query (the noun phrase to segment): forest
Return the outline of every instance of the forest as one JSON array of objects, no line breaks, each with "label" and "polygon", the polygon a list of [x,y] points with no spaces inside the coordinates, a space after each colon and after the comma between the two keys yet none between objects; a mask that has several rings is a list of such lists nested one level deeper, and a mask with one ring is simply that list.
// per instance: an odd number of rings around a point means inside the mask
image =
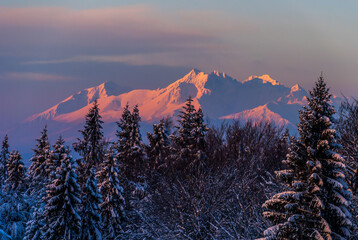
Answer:
[{"label": "forest", "polygon": [[27,168],[19,152],[10,148],[7,135],[3,139],[0,157],[0,239],[53,240],[180,239],[258,239],[275,240],[294,239],[303,240],[358,239],[358,180],[357,176],[358,158],[358,100],[346,99],[337,110],[332,106],[330,91],[321,75],[307,98],[307,105],[300,110],[297,135],[270,122],[243,122],[239,119],[219,126],[211,126],[206,123],[202,109],[195,109],[189,97],[177,119],[166,118],[153,125],[153,131],[147,134],[148,141],[144,143],[140,130],[140,113],[137,106],[131,109],[127,104],[118,120],[118,127],[114,141],[108,141],[103,132],[100,108],[96,100],[85,118],[85,123],[76,142],[70,145],[60,136],[52,146],[49,142],[46,125],[34,144],[33,155]]}]

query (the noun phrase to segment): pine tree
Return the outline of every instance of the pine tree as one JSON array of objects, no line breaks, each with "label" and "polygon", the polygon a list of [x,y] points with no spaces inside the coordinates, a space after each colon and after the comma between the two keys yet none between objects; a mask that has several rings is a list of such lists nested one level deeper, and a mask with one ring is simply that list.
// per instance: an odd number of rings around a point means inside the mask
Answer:
[{"label": "pine tree", "polygon": [[47,161],[51,158],[50,149],[50,145],[48,140],[47,129],[46,125],[41,133],[41,137],[38,139],[36,139],[37,143],[36,148],[33,149],[34,153],[32,158],[30,160],[31,164],[29,168],[29,180],[30,184],[28,192],[29,195],[39,199],[37,200],[41,202],[41,198],[45,195],[45,186],[49,180],[47,175],[46,168]]},{"label": "pine tree", "polygon": [[22,162],[22,158],[19,152],[17,151],[12,151],[10,154],[7,166],[8,172],[8,177],[5,181],[5,190],[8,194],[12,194],[14,193],[19,194],[23,192],[26,188],[26,168],[24,167],[24,163]]},{"label": "pine tree", "polygon": [[44,221],[42,214],[43,214],[43,210],[40,206],[40,208],[37,208],[33,211],[31,219],[27,222],[26,226],[26,230],[24,240],[35,240],[42,239],[42,228],[44,225]]},{"label": "pine tree", "polygon": [[336,139],[336,132],[332,127],[335,111],[330,102],[331,95],[322,76],[318,80],[308,99],[308,105],[300,113],[300,121],[298,125],[300,139],[292,142],[288,156],[284,163],[288,166],[287,170],[280,171],[276,174],[287,186],[290,190],[275,195],[263,205],[268,210],[263,215],[277,224],[265,231],[266,239],[347,239],[350,234],[349,230],[351,223],[349,219],[350,214],[347,208],[351,197],[345,178],[345,167],[342,157],[336,152],[340,147]]},{"label": "pine tree", "polygon": [[[54,150],[50,151],[47,159],[44,163],[44,170],[46,174],[47,182],[44,186],[51,184],[56,177],[56,171],[59,166],[60,168],[61,160],[67,156],[68,152],[64,145],[65,142],[61,136],[60,136],[56,143],[53,147]],[[25,240],[34,240],[42,238],[42,229],[45,224],[43,220],[44,202],[39,200],[33,207],[33,211],[32,216],[27,223],[26,227]]]},{"label": "pine tree", "polygon": [[195,143],[194,142],[195,155],[195,159],[191,164],[191,166],[195,172],[196,170],[198,175],[200,172],[205,171],[206,164],[207,158],[205,151],[206,146],[206,142],[205,137],[208,130],[207,126],[204,122],[204,116],[201,108],[200,107],[194,116],[194,127],[195,127],[193,132]]},{"label": "pine tree", "polygon": [[25,233],[25,229],[26,223],[29,217],[29,208],[28,201],[24,193],[27,187],[26,180],[26,169],[23,164],[21,156],[18,151],[13,151],[10,153],[9,160],[7,165],[8,173],[8,177],[5,181],[5,185],[4,189],[5,193],[4,200],[5,204],[1,207],[4,207],[1,212],[1,220],[4,221],[5,227],[4,229],[7,234],[11,236],[12,239],[17,240],[23,239]]},{"label": "pine tree", "polygon": [[141,174],[144,169],[144,152],[142,147],[140,130],[140,126],[139,122],[141,121],[139,114],[138,106],[135,106],[131,114],[128,108],[129,108],[128,103],[123,111],[121,120],[117,124],[120,130],[116,133],[119,140],[117,147],[118,152],[117,159],[119,159],[123,165],[125,172],[125,176],[128,180],[132,181],[136,181],[138,180],[137,176]]},{"label": "pine tree", "polygon": [[47,161],[45,165],[45,171],[48,179],[50,183],[55,179],[56,173],[57,168],[61,166],[61,162],[63,158],[65,158],[68,154],[68,149],[64,146],[65,142],[61,135],[59,138],[53,146],[53,149],[50,154],[51,156]]},{"label": "pine tree", "polygon": [[100,205],[104,232],[104,239],[112,240],[116,238],[122,231],[122,223],[125,218],[124,210],[124,206],[123,189],[120,185],[118,165],[117,161],[114,155],[113,148],[110,148],[108,152],[105,156],[105,161],[101,165],[101,170],[97,174],[99,191],[102,196],[103,201]]},{"label": "pine tree", "polygon": [[157,124],[153,124],[153,133],[147,133],[147,137],[150,144],[147,146],[147,155],[150,162],[150,171],[153,172],[157,171],[159,169],[166,168],[167,162],[168,164],[168,159],[170,151],[170,145],[169,130],[166,124],[164,118]]},{"label": "pine tree", "polygon": [[52,183],[47,185],[47,195],[45,199],[46,204],[43,216],[45,224],[42,230],[43,232],[43,238],[49,240],[58,240],[63,239],[65,240],[76,239],[80,231],[81,225],[81,218],[78,213],[78,206],[81,202],[79,198],[80,188],[77,182],[77,176],[74,167],[74,162],[67,147],[64,147],[65,149],[61,159],[61,165],[57,169],[55,178]]},{"label": "pine tree", "polygon": [[2,190],[4,183],[7,178],[7,164],[9,156],[9,148],[8,139],[8,135],[5,135],[2,145],[0,156],[0,190]]},{"label": "pine tree", "polygon": [[203,113],[201,109],[196,110],[192,104],[193,100],[189,98],[180,113],[177,128],[177,134],[170,136],[174,144],[174,149],[176,156],[172,171],[172,179],[168,180],[171,182],[169,192],[178,198],[177,202],[173,207],[178,211],[181,221],[179,226],[183,231],[186,236],[190,236],[194,239],[211,239],[214,235],[215,231],[212,227],[215,220],[209,211],[210,205],[210,200],[206,199],[208,195],[208,189],[210,189],[210,177],[209,168],[207,165],[206,144],[207,145],[205,137],[208,129],[204,121]]},{"label": "pine tree", "polygon": [[102,197],[99,193],[97,186],[96,174],[94,169],[90,169],[90,175],[87,180],[86,184],[84,188],[82,200],[82,211],[81,213],[82,225],[81,240],[102,240],[102,235],[101,230],[102,232],[100,209],[99,205],[102,203]]},{"label": "pine tree", "polygon": [[118,142],[114,145],[117,150],[116,158],[121,164],[121,172],[124,177],[123,183],[124,189],[124,194],[126,206],[126,210],[130,210],[133,206],[132,202],[136,197],[136,193],[141,193],[137,195],[143,194],[143,186],[145,183],[144,175],[146,170],[145,154],[141,142],[140,125],[139,123],[141,119],[139,115],[138,105],[134,107],[132,113],[129,110],[128,103],[123,111],[121,120],[117,124],[119,128],[117,132]]},{"label": "pine tree", "polygon": [[177,167],[184,170],[186,172],[194,172],[198,173],[199,169],[203,169],[205,162],[206,157],[204,151],[206,143],[205,142],[205,135],[208,130],[207,126],[204,123],[202,110],[200,108],[197,112],[192,104],[193,100],[190,96],[179,116],[179,126],[177,126],[178,132],[178,136],[172,135],[171,137],[176,145],[178,151]]},{"label": "pine tree", "polygon": [[90,169],[93,167],[98,171],[100,163],[103,161],[104,155],[104,140],[103,136],[102,127],[103,122],[99,113],[99,109],[97,100],[95,100],[92,107],[87,114],[84,129],[80,131],[82,138],[77,141],[74,145],[74,149],[80,154],[82,158],[77,160],[78,167],[77,170],[80,174],[79,179],[79,184],[81,185],[82,189],[86,183],[86,178],[89,174]]}]

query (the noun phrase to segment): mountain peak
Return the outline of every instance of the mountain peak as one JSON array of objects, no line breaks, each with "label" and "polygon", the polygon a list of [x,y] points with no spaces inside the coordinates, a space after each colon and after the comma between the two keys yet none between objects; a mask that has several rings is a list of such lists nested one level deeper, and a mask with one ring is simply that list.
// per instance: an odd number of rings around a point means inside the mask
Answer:
[{"label": "mountain peak", "polygon": [[280,83],[276,80],[275,80],[268,75],[269,74],[265,74],[260,76],[254,75],[250,76],[249,78],[243,81],[243,83],[251,81],[255,79],[260,79],[265,85],[265,83],[269,83],[273,85],[273,86],[280,85]]},{"label": "mountain peak", "polygon": [[295,84],[295,85],[291,87],[291,92],[297,92],[303,90],[303,89],[299,84]]},{"label": "mountain peak", "polygon": [[194,76],[199,74],[203,72],[195,68],[194,68],[192,69],[191,69],[189,73],[184,76]]},{"label": "mountain peak", "polygon": [[226,76],[227,76],[225,72],[220,72],[216,70],[215,70],[210,74],[213,74],[219,77],[226,78]]}]

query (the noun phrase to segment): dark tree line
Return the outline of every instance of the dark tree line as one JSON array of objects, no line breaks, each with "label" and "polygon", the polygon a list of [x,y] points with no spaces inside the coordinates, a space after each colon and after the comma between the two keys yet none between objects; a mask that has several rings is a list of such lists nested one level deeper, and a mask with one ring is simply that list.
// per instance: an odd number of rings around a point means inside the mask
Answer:
[{"label": "dark tree line", "polygon": [[[60,136],[53,147],[49,143],[45,126],[35,147],[30,167],[26,169],[18,152],[9,150],[8,137],[4,139],[0,155],[0,181],[1,185],[0,212],[0,239],[87,239],[254,239],[264,235],[266,239],[353,239],[357,234],[357,167],[358,101],[344,101],[338,113],[339,121],[334,120],[335,112],[330,103],[329,91],[321,76],[308,99],[308,105],[300,112],[299,137],[290,136],[288,131],[269,122],[245,122],[235,121],[217,126],[208,127],[201,109],[195,109],[190,97],[181,111],[175,125],[169,117],[153,125],[153,132],[147,134],[148,144],[143,143],[140,131],[140,117],[137,105],[131,110],[127,104],[117,124],[118,128],[114,141],[106,141],[103,134],[102,122],[97,101],[88,112],[80,138],[70,148]],[[75,160],[71,155],[72,148],[80,157]]]}]

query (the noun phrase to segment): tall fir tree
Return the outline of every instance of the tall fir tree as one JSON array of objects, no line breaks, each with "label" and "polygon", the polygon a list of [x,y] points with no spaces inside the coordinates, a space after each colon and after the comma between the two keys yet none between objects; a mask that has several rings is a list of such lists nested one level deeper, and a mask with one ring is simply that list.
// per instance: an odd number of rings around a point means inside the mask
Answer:
[{"label": "tall fir tree", "polygon": [[132,200],[136,197],[132,194],[138,192],[137,189],[143,189],[142,187],[145,181],[144,176],[146,169],[145,153],[141,142],[140,125],[139,123],[141,119],[139,113],[138,106],[134,107],[131,114],[128,104],[127,104],[123,111],[122,116],[119,122],[117,122],[119,129],[117,132],[118,142],[114,145],[117,150],[116,158],[121,164],[121,174],[124,178],[122,182],[124,189],[124,194],[126,206],[126,210],[130,210],[133,204],[131,204]]},{"label": "tall fir tree", "polygon": [[179,226],[183,231],[184,235],[190,236],[194,239],[211,239],[215,233],[215,229],[211,229],[215,221],[212,215],[210,215],[208,210],[210,206],[207,201],[208,191],[210,188],[210,175],[209,168],[207,164],[206,145],[206,134],[208,129],[204,121],[203,113],[201,109],[196,110],[193,104],[193,99],[189,98],[180,113],[178,123],[176,135],[171,135],[174,147],[175,157],[173,166],[171,170],[172,177],[169,177],[168,182],[170,183],[168,187],[169,194],[175,196],[180,199],[173,207],[179,214],[181,221]]},{"label": "tall fir tree", "polygon": [[[45,187],[53,181],[56,177],[56,172],[57,168],[61,166],[61,159],[67,157],[68,151],[64,146],[65,140],[60,136],[59,138],[53,146],[53,150],[50,151],[49,157],[44,163],[44,169],[46,174],[47,182],[44,186]],[[25,240],[34,240],[42,238],[42,230],[45,223],[43,218],[44,206],[45,202],[41,201],[34,205],[33,204],[33,209],[32,216],[27,223],[26,227]]]},{"label": "tall fir tree", "polygon": [[205,137],[208,130],[207,124],[204,123],[204,116],[201,108],[200,107],[194,116],[194,127],[195,127],[193,132],[194,138],[195,160],[192,162],[190,167],[195,171],[196,171],[196,174],[200,174],[200,172],[206,171],[207,163],[206,164],[207,159],[206,152],[205,153],[207,143]]},{"label": "tall fir tree", "polygon": [[11,194],[15,194],[19,195],[27,188],[26,177],[26,169],[22,160],[22,158],[19,152],[17,151],[12,151],[9,156],[9,158],[7,166],[8,172],[8,176],[6,180],[5,181],[5,185],[4,189],[6,193]]},{"label": "tall fir tree", "polygon": [[67,147],[63,146],[65,149],[61,159],[61,165],[57,168],[56,175],[52,183],[47,185],[47,195],[45,199],[46,204],[44,209],[43,217],[45,224],[42,230],[43,232],[43,238],[49,240],[58,240],[62,239],[65,240],[76,239],[80,233],[81,225],[81,218],[78,212],[78,206],[81,202],[79,197],[80,193],[80,187],[77,181],[77,177],[74,166],[74,162]]},{"label": "tall fir tree", "polygon": [[112,240],[116,239],[122,232],[122,228],[123,222],[125,218],[124,206],[125,202],[123,195],[123,189],[120,185],[118,163],[114,153],[114,149],[111,147],[105,156],[105,161],[101,165],[101,169],[97,174],[99,191],[102,196],[102,202],[100,205],[101,209],[101,213],[103,225],[103,235],[104,239]]},{"label": "tall fir tree", "polygon": [[7,169],[7,165],[9,156],[9,148],[8,139],[8,135],[5,135],[4,139],[2,143],[1,151],[0,156],[0,190],[2,190],[4,185],[4,183],[7,178],[8,173]]},{"label": "tall fir tree", "polygon": [[78,159],[77,162],[78,167],[77,170],[80,174],[79,179],[79,183],[82,189],[83,188],[87,180],[86,176],[89,176],[90,169],[94,167],[97,170],[99,170],[99,166],[102,161],[103,163],[104,155],[104,139],[102,130],[103,128],[102,126],[103,122],[99,113],[99,106],[97,100],[95,100],[92,107],[87,114],[85,122],[84,129],[80,131],[82,138],[77,141],[74,145],[75,152],[76,150],[82,158]]},{"label": "tall fir tree", "polygon": [[53,146],[53,149],[50,154],[51,156],[47,161],[45,165],[45,169],[47,177],[50,183],[53,181],[56,176],[56,172],[57,168],[61,166],[61,162],[63,158],[67,156],[68,152],[68,150],[65,146],[65,140],[64,140],[61,135]]},{"label": "tall fir tree", "polygon": [[10,153],[9,160],[7,165],[8,173],[8,177],[5,182],[5,186],[4,188],[5,194],[3,199],[5,203],[3,206],[4,208],[0,216],[5,225],[5,230],[7,234],[11,236],[11,239],[18,240],[23,239],[25,232],[26,227],[26,223],[29,217],[29,207],[28,200],[24,194],[27,187],[26,176],[26,169],[23,164],[21,156],[18,151],[13,151]]},{"label": "tall fir tree", "polygon": [[333,128],[335,110],[330,103],[331,95],[321,75],[308,99],[308,104],[300,113],[300,120],[298,127],[300,137],[299,141],[292,141],[289,153],[284,163],[288,166],[287,170],[277,172],[278,177],[285,183],[289,190],[275,195],[269,200],[265,202],[264,207],[268,210],[263,214],[276,224],[265,231],[266,239],[348,239],[350,234],[350,214],[348,210],[351,193],[345,179],[345,167],[343,159],[336,151],[341,147],[337,142],[336,132]]},{"label": "tall fir tree", "polygon": [[140,123],[141,119],[139,113],[138,106],[134,107],[131,114],[128,104],[127,104],[123,111],[122,116],[119,122],[117,122],[119,129],[117,132],[117,136],[119,140],[117,144],[117,158],[122,164],[124,168],[125,172],[125,176],[128,180],[133,181],[138,181],[137,176],[141,174],[144,167],[144,153],[141,141],[142,140],[140,132]]},{"label": "tall fir tree", "polygon": [[84,188],[82,199],[82,204],[81,217],[82,221],[81,236],[80,240],[102,240],[102,230],[100,210],[100,206],[99,206],[102,202],[102,197],[99,193],[97,184],[96,175],[94,168],[90,169],[90,175],[87,180],[86,184]]},{"label": "tall fir tree", "polygon": [[150,173],[154,173],[159,170],[160,171],[167,167],[168,162],[168,158],[170,155],[170,144],[171,144],[169,136],[169,130],[167,125],[164,119],[162,118],[158,124],[153,124],[153,133],[147,133],[147,137],[149,144],[146,149],[146,151],[149,163],[149,169]]},{"label": "tall fir tree", "polygon": [[27,223],[26,226],[26,230],[24,240],[35,240],[42,239],[42,228],[44,225],[44,220],[42,215],[43,213],[43,209],[44,208],[40,207],[35,209],[34,210],[31,217]]},{"label": "tall fir tree", "polygon": [[29,179],[30,185],[28,190],[28,194],[35,197],[40,202],[45,195],[46,191],[45,187],[48,182],[48,176],[46,171],[46,167],[47,161],[51,158],[51,154],[47,131],[47,124],[41,133],[41,137],[38,139],[36,139],[37,143],[35,148],[33,150],[34,153],[33,156],[30,160],[31,164],[29,168]]},{"label": "tall fir tree", "polygon": [[194,172],[198,173],[199,169],[202,169],[205,164],[205,160],[206,158],[204,149],[206,145],[205,142],[205,135],[208,130],[207,126],[204,122],[203,115],[201,108],[197,111],[192,103],[193,99],[189,97],[179,116],[179,126],[177,126],[178,131],[178,135],[172,135],[171,137],[173,141],[176,146],[178,153],[177,152],[178,157],[176,161],[176,167],[183,170],[188,173],[189,172]]}]

